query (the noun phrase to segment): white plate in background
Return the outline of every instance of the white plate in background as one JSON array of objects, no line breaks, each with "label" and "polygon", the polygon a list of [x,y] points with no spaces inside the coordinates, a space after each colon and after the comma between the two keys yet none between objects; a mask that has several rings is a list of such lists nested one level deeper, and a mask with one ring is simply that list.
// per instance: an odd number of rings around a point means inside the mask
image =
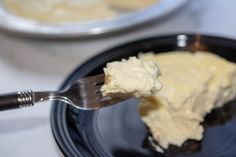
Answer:
[{"label": "white plate in background", "polygon": [[159,2],[152,6],[144,10],[117,16],[113,18],[108,20],[98,21],[72,23],[52,24],[31,20],[20,17],[15,16],[7,11],[4,7],[2,1],[0,7],[0,29],[8,31],[18,34],[36,37],[58,38],[85,37],[104,34],[106,33],[110,33],[126,29],[149,21],[153,19],[157,19],[175,10],[185,4],[189,0],[160,0]]}]

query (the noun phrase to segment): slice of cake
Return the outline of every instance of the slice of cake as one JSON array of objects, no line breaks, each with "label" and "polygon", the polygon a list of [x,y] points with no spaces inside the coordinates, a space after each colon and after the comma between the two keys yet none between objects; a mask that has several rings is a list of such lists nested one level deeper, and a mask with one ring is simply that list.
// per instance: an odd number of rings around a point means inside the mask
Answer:
[{"label": "slice of cake", "polygon": [[203,127],[199,124],[204,120],[204,116],[214,108],[219,107],[235,98],[236,92],[236,65],[222,58],[211,53],[203,52],[192,53],[184,52],[175,52],[171,53],[164,53],[156,55],[154,54],[146,54],[140,55],[140,58],[145,61],[152,61],[158,63],[162,74],[159,78],[163,86],[159,93],[154,96],[147,98],[143,98],[139,107],[142,118],[149,128],[155,140],[164,148],[168,148],[169,144],[180,146],[188,139],[201,140],[203,135]]}]

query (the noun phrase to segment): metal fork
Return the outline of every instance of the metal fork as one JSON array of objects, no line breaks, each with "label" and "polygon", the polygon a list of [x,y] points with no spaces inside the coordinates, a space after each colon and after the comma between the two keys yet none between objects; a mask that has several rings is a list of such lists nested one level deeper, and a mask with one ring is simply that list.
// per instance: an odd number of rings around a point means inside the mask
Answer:
[{"label": "metal fork", "polygon": [[100,91],[101,86],[104,84],[104,74],[100,74],[95,76],[83,78],[76,81],[71,84],[64,89],[60,91],[51,91],[33,92],[32,90],[20,91],[17,92],[0,95],[0,110],[4,110],[20,108],[25,107],[32,106],[36,103],[45,101],[50,100],[56,100],[61,101],[74,107],[77,109],[88,110],[97,109],[117,103],[124,100],[125,99],[119,98],[114,98],[107,96],[103,97],[101,92]]}]

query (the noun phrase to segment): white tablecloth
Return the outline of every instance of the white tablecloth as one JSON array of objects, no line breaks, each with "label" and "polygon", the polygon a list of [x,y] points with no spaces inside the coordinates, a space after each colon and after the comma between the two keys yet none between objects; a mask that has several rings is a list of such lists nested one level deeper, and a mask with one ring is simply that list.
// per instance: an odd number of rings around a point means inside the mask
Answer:
[{"label": "white tablecloth", "polygon": [[[236,0],[230,0],[225,1],[219,0],[192,0],[189,4],[173,14],[160,20],[157,20],[145,27],[131,30],[127,32],[105,37],[91,39],[77,40],[48,40],[30,39],[7,35],[4,33],[0,33],[0,92],[7,92],[24,89],[43,90],[50,90],[57,89],[62,82],[66,77],[75,67],[83,62],[90,57],[98,53],[115,45],[140,38],[163,34],[168,34],[182,32],[195,32],[236,38],[236,23],[235,19],[236,11]],[[30,156],[39,157],[59,157],[63,156],[56,144],[52,135],[49,120],[51,103],[46,102],[30,108],[0,112],[0,156],[5,157],[26,157]]]}]

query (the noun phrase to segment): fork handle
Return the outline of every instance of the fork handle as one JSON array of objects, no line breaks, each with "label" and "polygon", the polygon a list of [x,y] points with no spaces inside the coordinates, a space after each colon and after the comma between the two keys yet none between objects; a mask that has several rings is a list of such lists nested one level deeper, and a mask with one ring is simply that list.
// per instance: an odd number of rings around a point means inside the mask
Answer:
[{"label": "fork handle", "polygon": [[33,91],[31,90],[27,90],[25,91],[21,91],[10,93],[0,95],[0,111],[12,109],[15,109],[29,106],[33,106],[34,104],[34,100]]}]

